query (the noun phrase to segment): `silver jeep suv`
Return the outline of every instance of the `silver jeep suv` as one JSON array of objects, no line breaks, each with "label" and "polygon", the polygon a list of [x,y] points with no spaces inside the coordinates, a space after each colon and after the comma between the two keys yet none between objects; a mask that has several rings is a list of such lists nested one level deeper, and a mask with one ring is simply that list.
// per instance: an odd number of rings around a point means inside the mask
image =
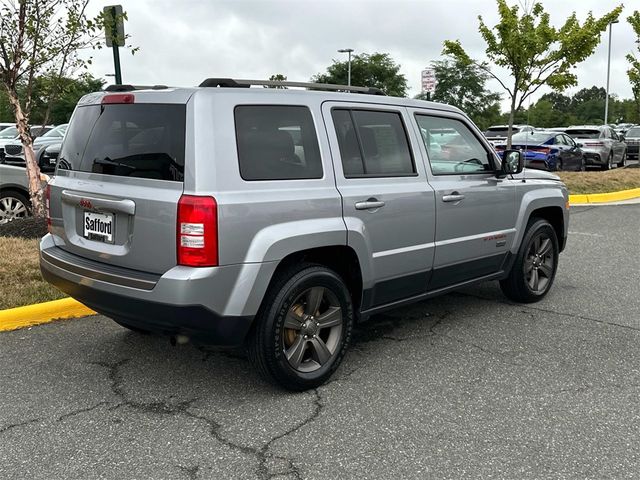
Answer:
[{"label": "silver jeep suv", "polygon": [[60,153],[56,174],[48,189],[50,232],[41,241],[41,267],[44,278],[65,292],[128,329],[189,337],[218,345],[247,345],[250,359],[263,375],[288,389],[301,390],[320,385],[336,370],[349,344],[354,325],[385,309],[429,298],[479,281],[498,280],[509,299],[529,303],[545,297],[553,282],[560,252],[565,246],[568,227],[568,192],[556,176],[539,170],[522,173],[522,157],[518,151],[506,151],[503,163],[474,124],[458,109],[442,104],[379,95],[374,89],[277,81],[278,86],[305,87],[309,90],[249,88],[274,82],[209,79],[196,88],[147,88],[120,86],[83,97],[75,110]]}]

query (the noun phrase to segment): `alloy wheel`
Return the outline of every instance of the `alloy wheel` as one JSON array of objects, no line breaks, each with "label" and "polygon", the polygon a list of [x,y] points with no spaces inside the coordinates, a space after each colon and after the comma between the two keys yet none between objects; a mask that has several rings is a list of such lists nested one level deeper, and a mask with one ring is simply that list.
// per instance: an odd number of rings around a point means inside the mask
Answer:
[{"label": "alloy wheel", "polygon": [[0,199],[0,224],[6,223],[16,218],[26,217],[28,214],[27,208],[23,201],[15,197],[7,196]]},{"label": "alloy wheel", "polygon": [[526,255],[525,268],[525,279],[528,286],[532,292],[539,293],[543,293],[551,281],[554,273],[554,260],[553,244],[551,238],[542,232],[540,235],[536,236],[531,243]]},{"label": "alloy wheel", "polygon": [[293,369],[305,373],[315,372],[328,362],[337,353],[342,334],[343,324],[343,313],[336,295],[329,289],[321,286],[315,286],[300,293],[287,312],[284,323],[284,331],[282,337],[282,346],[284,354],[289,364]]}]

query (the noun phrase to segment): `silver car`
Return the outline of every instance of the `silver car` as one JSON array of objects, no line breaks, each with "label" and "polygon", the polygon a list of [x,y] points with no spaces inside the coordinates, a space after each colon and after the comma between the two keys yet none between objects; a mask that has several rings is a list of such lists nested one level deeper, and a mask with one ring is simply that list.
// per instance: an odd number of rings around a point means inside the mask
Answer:
[{"label": "silver car", "polygon": [[[207,80],[197,88],[164,88],[137,90],[123,85],[83,97],[74,111],[47,194],[51,232],[40,243],[41,267],[44,279],[128,329],[186,337],[219,345],[246,345],[252,362],[265,377],[289,389],[302,390],[320,385],[337,369],[348,347],[355,324],[387,309],[439,295],[478,282],[498,279],[505,294],[516,302],[536,302],[545,296],[553,285],[559,254],[566,244],[569,217],[567,188],[553,173],[529,171],[523,183],[521,152],[505,151],[503,163],[475,125],[459,109],[438,103],[383,96],[375,89],[290,82]],[[306,87],[312,90],[254,88],[250,85]]]},{"label": "silver car", "polygon": [[639,155],[640,151],[640,126],[637,125],[632,127],[627,130],[625,137],[625,142],[627,146],[627,159],[633,159],[638,160],[640,157]]},{"label": "silver car", "polygon": [[[503,143],[507,141],[508,125],[496,125],[494,126],[490,126],[484,133],[485,136],[490,143],[495,145]],[[526,133],[536,131],[535,127],[528,125],[513,125],[512,130],[512,134],[521,133]]]},{"label": "silver car", "polygon": [[578,145],[583,151],[586,165],[598,166],[603,170],[609,170],[615,166],[622,167],[625,165],[626,154],[627,150],[626,145],[610,126],[593,126],[585,125],[583,126],[572,126],[566,129],[565,133],[575,139]]},{"label": "silver car", "polygon": [[29,216],[31,204],[29,198],[29,191],[26,173],[23,167],[4,165],[0,164],[0,224],[3,224],[14,219]]},{"label": "silver car", "polygon": [[[46,131],[39,136],[36,137],[33,142],[33,149],[38,159],[44,148],[50,145],[61,143],[66,132],[68,124],[61,124]],[[5,143],[4,149],[5,155],[5,160],[8,162],[15,162],[24,163],[24,152],[22,144],[19,138]],[[39,133],[39,126],[32,129],[32,133]]]}]

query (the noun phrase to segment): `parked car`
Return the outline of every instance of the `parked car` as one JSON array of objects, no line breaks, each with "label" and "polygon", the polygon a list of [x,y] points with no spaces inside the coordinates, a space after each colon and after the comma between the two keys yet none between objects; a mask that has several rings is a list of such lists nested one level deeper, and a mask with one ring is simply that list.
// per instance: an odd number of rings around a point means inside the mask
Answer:
[{"label": "parked car", "polygon": [[[19,145],[19,151],[22,151],[22,146],[18,139],[18,131],[17,127],[13,126],[0,131],[0,163],[4,163],[7,156],[12,157],[14,152],[18,151],[18,147],[15,145]],[[53,126],[45,126],[43,127],[32,127],[31,132],[32,138],[36,138],[54,128]],[[6,150],[7,145],[11,145],[9,147],[11,154],[7,155]]]},{"label": "parked car", "polygon": [[[41,148],[54,143],[60,143],[64,137],[68,124],[62,124],[50,129],[47,127],[32,127],[31,132],[34,137],[33,146],[34,151],[37,155]],[[24,152],[22,143],[19,139],[15,139],[4,144],[5,157],[5,161],[15,164],[24,164]]]},{"label": "parked car", "polygon": [[583,126],[571,126],[565,132],[575,140],[584,153],[586,165],[592,165],[599,166],[604,170],[608,170],[614,166],[623,167],[625,163],[626,153],[626,146],[610,126],[601,126],[585,125]]},{"label": "parked car", "polygon": [[640,124],[632,127],[627,130],[625,137],[625,141],[627,148],[627,158],[636,160],[640,159],[639,155],[640,145]]},{"label": "parked car", "polygon": [[[585,161],[584,154],[575,141],[565,134],[551,131],[541,132],[518,133],[512,137],[512,148],[522,150],[525,156],[525,166],[529,168],[535,168],[549,171],[568,170],[583,171],[585,168]],[[496,149],[500,155],[505,149],[506,145],[496,145]]]},{"label": "parked car", "polygon": [[30,205],[28,183],[24,168],[20,167],[0,164],[0,224],[3,224],[16,218],[25,217],[30,214]]},{"label": "parked car", "polygon": [[13,127],[15,126],[15,122],[0,122],[0,132],[8,128]]},{"label": "parked car", "polygon": [[49,173],[54,172],[61,147],[61,143],[53,143],[40,149],[37,155],[38,165],[39,163],[40,168],[43,173]]},{"label": "parked car", "polygon": [[544,297],[552,286],[560,253],[566,245],[569,217],[567,189],[556,175],[540,171],[529,172],[522,182],[523,156],[518,150],[506,151],[502,162],[477,127],[456,107],[382,95],[375,89],[279,81],[281,86],[310,88],[314,91],[245,87],[275,83],[208,78],[197,88],[146,89],[118,86],[83,97],[74,111],[47,194],[50,231],[39,244],[43,278],[73,297],[129,329],[181,335],[220,345],[247,345],[250,360],[265,377],[291,390],[317,387],[335,371],[347,350],[354,325],[379,312],[485,280],[499,280],[504,293],[514,301],[535,302]]},{"label": "parked car", "polygon": [[[488,128],[484,133],[485,136],[490,143],[495,144],[501,143],[507,141],[508,125],[496,125]],[[528,125],[514,125],[512,128],[512,134],[522,133],[535,131],[535,127]]]}]

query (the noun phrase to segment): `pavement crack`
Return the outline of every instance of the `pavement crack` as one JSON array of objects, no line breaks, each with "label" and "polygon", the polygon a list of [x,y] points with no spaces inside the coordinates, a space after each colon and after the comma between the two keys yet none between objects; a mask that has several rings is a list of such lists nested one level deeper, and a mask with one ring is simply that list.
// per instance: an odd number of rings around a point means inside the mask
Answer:
[{"label": "pavement crack", "polygon": [[609,322],[591,317],[570,313],[557,311],[555,310],[532,306],[532,304],[524,305],[503,300],[484,297],[484,296],[460,292],[455,292],[454,295],[464,296],[478,299],[494,303],[499,303],[505,305],[537,311],[575,319],[588,321],[604,325],[612,326],[634,331],[640,331],[640,328],[638,328],[613,322]]},{"label": "pavement crack", "polygon": [[36,423],[42,420],[41,418],[34,418],[36,419],[32,419],[21,422],[10,424],[0,428],[0,434],[2,434],[15,428],[17,428],[35,423]]},{"label": "pavement crack", "polygon": [[108,405],[110,403],[106,401],[102,401],[92,406],[83,408],[82,408],[69,412],[60,416],[56,420],[56,422],[60,422],[68,418],[84,413],[89,412],[98,408],[104,405]]}]

